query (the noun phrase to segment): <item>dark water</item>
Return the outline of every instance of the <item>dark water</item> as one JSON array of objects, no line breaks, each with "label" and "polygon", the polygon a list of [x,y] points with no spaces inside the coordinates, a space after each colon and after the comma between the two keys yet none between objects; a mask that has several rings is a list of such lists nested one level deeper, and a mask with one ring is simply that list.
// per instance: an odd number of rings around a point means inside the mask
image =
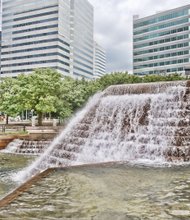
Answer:
[{"label": "dark water", "polygon": [[30,219],[34,220],[41,219],[73,219],[118,220],[122,219],[131,220],[146,220],[150,219],[155,220],[164,220],[171,219],[177,220],[190,219],[190,167],[157,168],[139,167],[133,167],[121,164],[107,167],[76,168],[70,169],[66,171],[60,170],[53,173],[49,176],[41,180],[21,196],[9,206],[0,210],[0,219]]},{"label": "dark water", "polygon": [[17,187],[17,184],[11,180],[11,176],[13,175],[21,169],[25,167],[28,163],[34,159],[35,158],[30,157],[22,156],[17,155],[0,153],[0,200],[6,194],[12,190],[16,187]]}]

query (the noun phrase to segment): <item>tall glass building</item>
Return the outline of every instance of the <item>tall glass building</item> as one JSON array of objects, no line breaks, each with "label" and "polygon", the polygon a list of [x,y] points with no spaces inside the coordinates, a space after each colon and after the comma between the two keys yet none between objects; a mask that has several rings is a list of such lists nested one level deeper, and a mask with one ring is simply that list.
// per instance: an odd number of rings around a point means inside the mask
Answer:
[{"label": "tall glass building", "polygon": [[2,23],[2,40],[1,63],[1,76],[14,76],[20,73],[26,73],[30,72],[35,68],[40,68],[45,67],[54,68],[65,74],[69,75],[70,71],[70,5],[69,0],[64,0],[60,1],[56,0],[26,0],[3,0]]},{"label": "tall glass building", "polygon": [[21,73],[30,73],[36,68],[52,68],[56,69],[64,75],[89,78],[93,78],[93,37],[94,33],[93,28],[93,8],[87,0],[3,0],[2,23],[2,36],[1,71],[1,76],[15,76]]},{"label": "tall glass building", "polygon": [[104,49],[96,42],[94,42],[94,78],[98,78],[102,76],[106,73],[106,54]]},{"label": "tall glass building", "polygon": [[93,59],[94,27],[93,8],[91,4],[85,0],[71,0],[71,53],[73,77],[82,77],[89,78],[89,79],[93,78]]},{"label": "tall glass building", "polygon": [[137,17],[139,16],[134,16],[133,23],[133,70],[134,74],[142,75],[147,74],[155,74],[180,73],[184,73],[185,68],[190,65],[190,4],[185,6],[174,9],[158,13],[154,15],[142,18]]}]

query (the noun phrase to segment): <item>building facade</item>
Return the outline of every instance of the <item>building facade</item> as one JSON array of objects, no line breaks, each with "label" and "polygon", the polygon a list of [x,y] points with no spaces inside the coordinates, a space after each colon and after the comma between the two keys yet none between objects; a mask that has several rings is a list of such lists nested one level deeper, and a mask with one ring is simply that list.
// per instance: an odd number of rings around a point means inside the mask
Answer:
[{"label": "building facade", "polygon": [[133,23],[133,73],[138,75],[151,74],[159,74],[180,73],[184,73],[185,69],[190,63],[190,4],[185,6],[170,10],[158,13],[154,15],[142,18],[137,17],[139,16],[134,16]]},{"label": "building facade", "polygon": [[60,1],[56,0],[46,0],[48,1],[41,0],[35,1],[37,0],[3,0],[2,23],[2,40],[1,63],[1,76],[15,76],[20,73],[29,73],[35,68],[44,68],[42,67],[54,68],[66,75],[70,75],[70,13],[69,15],[70,5],[69,0],[64,0]]},{"label": "building facade", "polygon": [[30,73],[36,68],[52,68],[56,69],[64,75],[78,77],[93,78],[93,40],[94,36],[93,23],[93,8],[87,0],[7,0],[3,0],[2,23],[2,36],[1,71],[1,76],[16,76],[21,73]]},{"label": "building facade", "polygon": [[96,42],[94,42],[94,78],[98,78],[102,76],[106,73],[106,54],[104,49]]},{"label": "building facade", "polygon": [[72,68],[73,76],[76,77],[80,77],[78,78],[84,77],[90,79],[94,78],[93,77],[93,59],[94,27],[94,21],[93,8],[91,4],[85,0],[71,0],[71,44]]}]

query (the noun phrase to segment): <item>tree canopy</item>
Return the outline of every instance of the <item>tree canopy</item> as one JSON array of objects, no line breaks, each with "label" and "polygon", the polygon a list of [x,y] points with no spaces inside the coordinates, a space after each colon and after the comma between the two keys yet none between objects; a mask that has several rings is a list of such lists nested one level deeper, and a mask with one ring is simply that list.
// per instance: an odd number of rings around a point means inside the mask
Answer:
[{"label": "tree canopy", "polygon": [[68,77],[64,77],[59,73],[55,70],[51,69],[36,69],[33,73],[29,74],[22,74],[15,78],[7,78],[3,79],[0,83],[0,111],[3,112],[9,116],[14,116],[19,115],[21,111],[28,110],[33,110],[38,117],[38,122],[40,126],[42,123],[42,117],[44,113],[51,113],[55,116],[64,119],[69,117],[88,100],[88,98],[97,92],[103,90],[111,85],[134,83],[140,83],[164,81],[182,80],[186,79],[176,74],[164,76],[158,75],[150,75],[142,76],[130,75],[126,72],[127,73],[117,73],[107,74],[100,78],[100,79],[88,81],[84,79],[79,80]]},{"label": "tree canopy", "polygon": [[8,116],[17,116],[17,115],[20,111],[23,108],[19,105],[18,100],[18,92],[19,88],[17,80],[16,80],[13,78],[5,78],[0,84],[0,112],[4,112],[7,116],[7,123],[8,121]]}]

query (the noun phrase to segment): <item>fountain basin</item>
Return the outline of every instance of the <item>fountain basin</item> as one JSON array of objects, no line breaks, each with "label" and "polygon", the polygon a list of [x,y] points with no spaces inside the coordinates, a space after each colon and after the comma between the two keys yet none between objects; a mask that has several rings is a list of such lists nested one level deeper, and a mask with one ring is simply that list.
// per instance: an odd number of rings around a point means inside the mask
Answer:
[{"label": "fountain basin", "polygon": [[0,153],[0,199],[12,190],[16,188],[18,186],[17,182],[14,182],[11,178],[12,175],[25,167],[33,160],[34,160],[34,157],[25,156],[21,155],[8,154],[4,153]]},{"label": "fountain basin", "polygon": [[0,140],[0,150],[5,149],[8,144],[14,140],[14,137],[1,137]]},{"label": "fountain basin", "polygon": [[[1,220],[4,218],[9,219],[14,218],[18,219],[22,218],[29,219],[107,219],[113,220],[118,219],[153,219],[157,220],[182,219],[190,219],[190,213],[189,209],[190,197],[189,195],[190,187],[189,167],[153,168],[141,166],[136,167],[125,164],[110,163],[106,164],[81,166],[66,168],[57,168],[46,171],[29,181],[18,189],[16,194],[14,193],[1,202],[0,215]],[[20,193],[24,190],[24,193]]]},{"label": "fountain basin", "polygon": [[166,82],[156,83],[134,84],[112,86],[108,88],[103,92],[95,95],[79,113],[74,117],[71,120],[62,132],[53,141],[50,145],[33,164],[23,171],[22,176],[18,175],[23,181],[27,180],[38,173],[50,167],[62,167],[79,164],[101,163],[111,161],[133,161],[137,164],[143,160],[147,163],[158,163],[163,164],[167,162],[190,162],[190,141],[189,137],[190,129],[190,122],[189,118],[190,108],[190,81],[181,81],[179,82]]},{"label": "fountain basin", "polygon": [[15,139],[19,139],[17,138],[23,139],[21,138],[26,138],[29,136],[27,135],[23,135],[17,134],[19,135],[8,135],[0,136],[0,150],[5,149],[9,143],[13,141]]}]

